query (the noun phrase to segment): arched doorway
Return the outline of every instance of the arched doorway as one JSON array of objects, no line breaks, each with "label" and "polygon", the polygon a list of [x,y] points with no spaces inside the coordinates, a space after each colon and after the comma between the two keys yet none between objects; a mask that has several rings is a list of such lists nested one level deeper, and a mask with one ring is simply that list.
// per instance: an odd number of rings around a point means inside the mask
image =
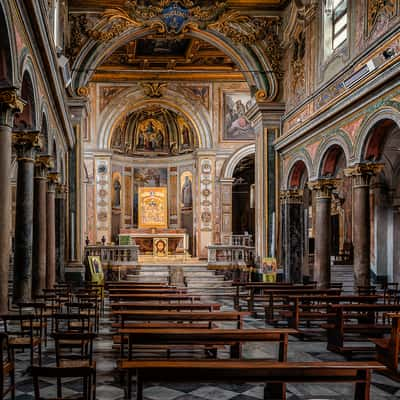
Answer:
[{"label": "arched doorway", "polygon": [[237,165],[233,173],[232,194],[232,233],[235,235],[250,234],[254,239],[255,229],[255,185],[255,154],[251,154],[243,158]]},{"label": "arched doorway", "polygon": [[370,183],[370,263],[373,281],[378,282],[397,281],[400,277],[400,252],[397,245],[400,235],[400,191],[399,187],[400,179],[400,129],[397,123],[388,116],[380,119],[369,129],[363,152],[363,161],[367,163],[382,164],[380,172],[372,176]]}]

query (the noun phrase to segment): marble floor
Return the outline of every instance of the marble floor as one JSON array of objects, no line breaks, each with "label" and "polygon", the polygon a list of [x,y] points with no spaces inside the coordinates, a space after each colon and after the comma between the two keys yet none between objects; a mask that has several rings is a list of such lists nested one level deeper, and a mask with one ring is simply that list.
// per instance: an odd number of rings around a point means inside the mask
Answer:
[{"label": "marble floor", "polygon": [[[162,381],[161,376],[159,381],[146,386],[144,392],[145,400],[254,400],[263,398],[263,385],[251,384],[232,384],[228,381],[223,384],[207,384],[199,385],[186,382],[181,384],[169,384]],[[101,322],[100,334],[95,344],[95,352],[97,364],[97,400],[116,400],[124,398],[124,387],[120,381],[120,375],[116,369],[116,359],[119,353],[112,347],[110,321],[106,315]],[[336,399],[345,400],[353,398],[353,388],[351,384],[289,384],[287,388],[287,399],[320,400]],[[303,341],[290,337],[288,352],[288,361],[316,361],[321,360],[340,361],[344,358],[327,350],[325,341]],[[30,400],[34,398],[32,382],[27,368],[29,364],[29,353],[25,352],[17,355],[17,400]],[[394,399],[400,399],[400,383],[378,374],[373,374],[371,393],[371,399],[375,400]],[[266,343],[244,345],[244,354],[245,358],[275,358],[277,353],[277,345]],[[73,397],[80,388],[80,380],[70,379],[64,385],[64,394]],[[55,361],[54,349],[50,341],[43,356],[43,366],[54,365]],[[55,386],[53,381],[46,379],[41,379],[41,385],[44,396],[55,396]],[[245,328],[256,328],[265,327],[265,323],[260,319],[246,318]],[[218,357],[227,357],[229,352],[221,350]],[[186,353],[180,353],[176,356],[188,357]]]}]

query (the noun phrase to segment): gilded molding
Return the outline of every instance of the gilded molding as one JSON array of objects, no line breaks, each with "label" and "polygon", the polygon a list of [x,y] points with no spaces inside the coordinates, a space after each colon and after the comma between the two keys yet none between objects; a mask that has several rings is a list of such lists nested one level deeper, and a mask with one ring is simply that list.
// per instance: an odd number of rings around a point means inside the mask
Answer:
[{"label": "gilded molding", "polygon": [[77,95],[81,97],[88,97],[90,93],[89,88],[85,86],[81,86],[83,87],[78,87],[76,90]]},{"label": "gilded molding", "polygon": [[143,82],[141,83],[140,83],[145,93],[145,95],[151,98],[159,98],[163,96],[161,89],[167,87],[167,83],[159,82]]}]

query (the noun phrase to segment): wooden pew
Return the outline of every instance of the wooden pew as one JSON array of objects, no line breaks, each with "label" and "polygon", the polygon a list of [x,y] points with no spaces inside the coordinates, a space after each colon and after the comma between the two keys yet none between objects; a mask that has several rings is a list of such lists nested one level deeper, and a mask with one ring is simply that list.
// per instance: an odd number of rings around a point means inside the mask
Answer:
[{"label": "wooden pew", "polygon": [[[284,301],[287,305],[287,310],[280,311],[279,316],[287,321],[288,327],[298,330],[299,335],[303,336],[313,332],[310,328],[311,322],[322,322],[327,323],[327,318],[332,315],[328,314],[328,308],[330,304],[361,304],[359,303],[374,304],[382,297],[378,295],[365,296],[351,295],[332,296],[330,295],[307,295],[303,296],[293,295],[289,295],[285,297]],[[306,323],[308,327],[300,327],[300,325]]]},{"label": "wooden pew", "polygon": [[260,282],[235,282],[231,285],[236,288],[235,292],[234,303],[234,308],[240,311],[240,299],[247,299],[250,297],[254,296],[256,292],[267,289],[276,289],[274,290],[282,289],[303,288],[315,288],[315,285],[311,285],[296,284],[284,282],[280,283]]},{"label": "wooden pew", "polygon": [[377,360],[388,367],[388,371],[389,375],[397,379],[398,379],[399,375],[398,370],[398,364],[400,345],[400,313],[390,313],[386,316],[392,320],[391,327],[390,336],[387,338],[369,338],[375,345]]},{"label": "wooden pew", "polygon": [[209,330],[199,329],[161,329],[156,330],[148,329],[125,329],[118,330],[120,336],[128,336],[128,359],[132,360],[132,348],[139,345],[153,346],[162,345],[171,346],[178,345],[201,346],[230,346],[230,352],[231,358],[241,358],[242,351],[242,343],[247,342],[278,342],[279,346],[278,361],[287,361],[288,334],[296,334],[296,330],[284,328],[282,329],[213,329]]},{"label": "wooden pew", "polygon": [[284,303],[287,296],[291,295],[304,296],[308,296],[315,295],[320,296],[325,295],[327,296],[332,295],[339,296],[341,293],[341,289],[324,289],[306,288],[302,289],[296,288],[290,289],[272,289],[265,291],[265,295],[259,295],[248,298],[248,310],[254,313],[254,303],[256,300],[265,303],[264,307],[265,313],[265,318],[268,323],[272,323],[275,322],[275,311],[278,310],[287,309],[287,304]]},{"label": "wooden pew", "polygon": [[384,313],[393,312],[400,312],[400,304],[333,304],[328,307],[328,314],[332,314],[328,318],[328,323],[321,326],[327,330],[327,337],[328,341],[327,348],[331,351],[343,354],[351,359],[353,352],[366,352],[375,350],[370,346],[345,346],[345,339],[347,334],[357,334],[365,337],[380,336],[391,331],[391,325],[387,323],[378,322],[378,318],[383,316]]},{"label": "wooden pew", "polygon": [[108,291],[110,295],[113,294],[148,294],[184,294],[187,292],[186,289],[166,288],[139,288],[123,287],[121,288],[110,288]]},{"label": "wooden pew", "polygon": [[141,301],[191,301],[200,300],[200,296],[196,295],[186,294],[175,294],[167,293],[163,294],[159,293],[114,293],[109,295],[110,301],[132,301],[136,302]]},{"label": "wooden pew", "polygon": [[[231,383],[254,382],[267,382],[264,394],[264,399],[286,399],[286,383],[315,383],[326,382],[355,383],[355,389],[354,400],[370,400],[371,370],[384,370],[386,367],[376,361],[362,362],[287,362],[256,360],[230,360],[164,360],[160,361],[148,360],[122,360],[118,362],[119,369],[128,371],[130,377],[134,371],[136,375],[136,400],[143,400],[143,387],[145,383],[158,381],[173,382],[192,382],[196,383],[213,382],[227,382]],[[127,395],[130,400],[132,394],[131,379],[128,379]]]},{"label": "wooden pew", "polygon": [[119,310],[156,310],[154,309],[163,310],[175,310],[177,311],[184,310],[195,311],[193,310],[202,311],[214,311],[219,310],[221,305],[218,303],[190,303],[192,302],[184,303],[171,303],[167,302],[163,303],[157,302],[116,302],[111,304],[112,311]]},{"label": "wooden pew", "polygon": [[119,315],[121,319],[121,328],[126,327],[126,321],[172,321],[196,323],[197,322],[209,322],[207,323],[226,321],[235,321],[238,329],[243,328],[243,318],[250,315],[250,312],[227,311],[199,312],[178,311],[150,310],[119,310],[111,312],[114,315]]}]

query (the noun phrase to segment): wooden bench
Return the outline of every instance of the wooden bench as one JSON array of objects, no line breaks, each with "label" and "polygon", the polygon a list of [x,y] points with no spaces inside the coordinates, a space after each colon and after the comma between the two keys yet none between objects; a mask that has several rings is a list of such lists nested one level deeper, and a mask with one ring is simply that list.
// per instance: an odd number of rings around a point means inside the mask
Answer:
[{"label": "wooden bench", "polygon": [[151,300],[158,301],[191,301],[200,300],[200,296],[196,295],[184,294],[172,294],[168,293],[164,294],[158,293],[115,293],[109,295],[110,301],[153,301]]},{"label": "wooden bench", "polygon": [[390,336],[387,338],[369,338],[375,345],[377,360],[388,367],[388,371],[389,375],[398,379],[399,376],[398,371],[398,364],[400,345],[400,314],[394,314],[390,313],[386,316],[392,319]]},{"label": "wooden bench", "polygon": [[[286,383],[311,383],[330,382],[351,383],[355,384],[354,400],[370,400],[371,370],[384,370],[386,367],[376,361],[366,362],[287,362],[256,360],[234,360],[164,360],[160,361],[148,360],[122,360],[118,363],[119,369],[128,371],[129,377],[134,373],[136,374],[136,400],[143,400],[143,387],[145,383],[158,381],[173,382],[192,382],[196,383],[215,382],[226,382],[239,384],[245,382],[264,382],[268,383],[265,388],[264,399],[286,399]],[[130,400],[132,394],[131,379],[128,380],[127,396]]]},{"label": "wooden bench", "polygon": [[148,288],[140,287],[142,288],[130,287],[121,287],[116,288],[112,288],[108,289],[109,294],[130,294],[128,293],[137,294],[147,294],[145,293],[152,294],[184,294],[186,293],[186,289],[169,288],[168,287],[162,288]]},{"label": "wooden bench", "polygon": [[[330,304],[358,304],[362,303],[373,304],[377,302],[381,297],[377,295],[368,296],[348,295],[335,296],[327,295],[306,295],[304,296],[290,295],[285,298],[284,302],[287,304],[287,310],[283,310],[279,312],[280,318],[286,320],[288,327],[298,330],[298,334],[302,337],[313,332],[311,328],[311,322],[322,322],[326,323],[329,316],[333,316],[328,313],[328,308]],[[317,324],[319,329],[321,324]],[[308,325],[304,328],[304,324]],[[303,327],[300,326],[302,323]]]},{"label": "wooden bench", "polygon": [[132,360],[132,349],[136,346],[149,346],[166,345],[168,348],[175,345],[198,346],[230,346],[230,354],[231,358],[241,358],[242,351],[242,343],[247,342],[279,342],[279,361],[287,361],[288,334],[296,334],[296,330],[283,328],[285,329],[212,329],[208,330],[200,329],[160,329],[156,330],[152,329],[121,329],[117,332],[122,336],[128,336],[128,359]]},{"label": "wooden bench", "polygon": [[328,342],[327,346],[328,350],[339,353],[351,358],[353,353],[358,352],[366,352],[374,351],[374,348],[370,346],[345,346],[345,339],[347,334],[356,334],[365,337],[380,336],[391,331],[391,325],[387,323],[378,323],[378,317],[382,317],[384,313],[393,312],[400,312],[400,305],[396,304],[333,304],[328,307],[328,313],[331,314],[328,318],[328,323],[321,326],[327,330],[327,336]]},{"label": "wooden bench", "polygon": [[284,302],[289,295],[298,296],[309,296],[313,295],[322,296],[327,296],[332,295],[339,296],[341,293],[341,289],[323,289],[307,288],[303,289],[295,288],[291,289],[271,289],[263,295],[259,295],[248,298],[248,310],[254,313],[255,309],[254,305],[255,301],[266,303],[264,304],[265,318],[268,323],[272,323],[276,322],[275,317],[275,311],[279,310],[288,309],[288,305]]},{"label": "wooden bench", "polygon": [[209,310],[207,311],[219,310],[221,306],[219,303],[174,303],[146,302],[116,302],[111,304],[112,310],[150,310],[154,309],[163,310],[201,310]]}]

